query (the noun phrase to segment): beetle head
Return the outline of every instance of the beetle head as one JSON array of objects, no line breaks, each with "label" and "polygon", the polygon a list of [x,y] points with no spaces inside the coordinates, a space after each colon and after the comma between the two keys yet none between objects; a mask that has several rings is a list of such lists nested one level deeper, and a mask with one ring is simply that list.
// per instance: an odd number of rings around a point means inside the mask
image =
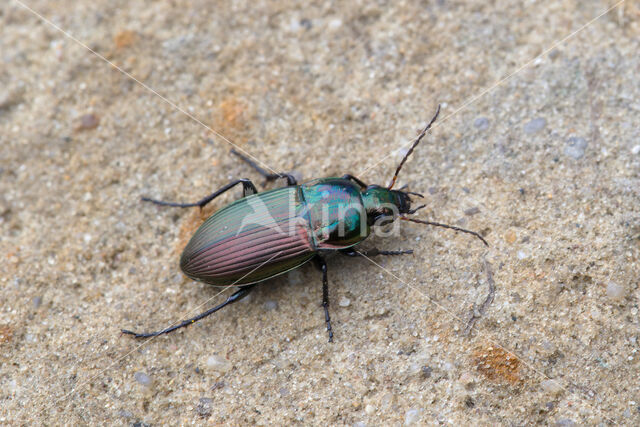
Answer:
[{"label": "beetle head", "polygon": [[395,220],[398,216],[415,212],[416,211],[411,209],[412,202],[411,195],[422,197],[420,194],[399,190],[392,190],[376,185],[370,185],[363,191],[362,196],[366,211],[369,225],[380,225]]}]

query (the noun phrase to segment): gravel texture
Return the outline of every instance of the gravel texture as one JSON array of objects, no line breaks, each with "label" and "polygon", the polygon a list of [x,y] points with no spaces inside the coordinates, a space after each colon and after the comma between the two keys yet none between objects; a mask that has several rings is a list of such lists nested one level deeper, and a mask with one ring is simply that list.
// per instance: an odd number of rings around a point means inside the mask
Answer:
[{"label": "gravel texture", "polygon": [[[84,44],[84,48],[12,0],[4,0],[0,12],[0,424],[334,424],[343,425],[462,424],[640,424],[640,319],[640,4],[628,0],[564,42],[555,44],[615,4],[611,1],[563,2],[315,2],[299,5],[277,0],[269,2],[28,0],[28,5]],[[153,331],[221,302],[230,293],[182,277],[177,260],[191,233],[210,211],[161,208],[140,202],[140,196],[194,202],[234,178],[248,177],[263,185],[256,173],[229,154],[231,141],[275,170],[291,171],[305,179],[351,173],[370,183],[387,184],[406,146],[441,103],[441,117],[400,174],[399,184],[424,193],[427,206],[418,216],[482,232],[491,245],[488,249],[471,236],[404,222],[396,238],[373,238],[362,246],[393,250],[414,249],[414,255],[357,259],[335,256],[328,259],[335,343],[328,344],[321,304],[321,276],[311,264],[263,284],[244,301],[177,333],[142,342],[120,334],[120,328]],[[491,280],[486,267],[493,271],[494,301],[483,308]],[[239,196],[236,190],[212,204],[215,210]],[[476,321],[468,336],[463,333],[471,316]],[[87,48],[131,75],[125,76]]]}]

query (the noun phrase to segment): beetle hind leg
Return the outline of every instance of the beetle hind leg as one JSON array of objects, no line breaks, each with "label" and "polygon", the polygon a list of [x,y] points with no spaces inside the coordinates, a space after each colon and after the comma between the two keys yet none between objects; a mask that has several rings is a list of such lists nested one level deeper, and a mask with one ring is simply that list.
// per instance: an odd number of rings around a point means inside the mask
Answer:
[{"label": "beetle hind leg", "polygon": [[142,201],[150,202],[160,206],[181,207],[179,208],[198,207],[202,208],[207,204],[220,195],[237,185],[242,183],[243,189],[243,196],[246,196],[257,193],[257,189],[250,179],[242,178],[233,181],[198,201],[193,203],[184,203],[170,202],[153,199],[146,197],[141,198]]},{"label": "beetle hind leg", "polygon": [[326,326],[329,337],[328,341],[331,342],[333,341],[333,334],[329,312],[329,298],[328,289],[327,268],[326,261],[321,256],[317,255],[314,259],[318,268],[322,271],[323,291],[323,296],[322,305],[324,309]]},{"label": "beetle hind leg", "polygon": [[137,333],[129,330],[121,329],[121,332],[125,334],[132,335],[136,338],[146,338],[155,337],[160,335],[169,333],[173,331],[190,325],[208,316],[230,304],[231,304],[240,300],[248,295],[255,285],[242,286],[237,292],[236,292],[228,297],[225,302],[206,311],[192,318],[186,320],[178,324],[159,331],[147,333]]}]

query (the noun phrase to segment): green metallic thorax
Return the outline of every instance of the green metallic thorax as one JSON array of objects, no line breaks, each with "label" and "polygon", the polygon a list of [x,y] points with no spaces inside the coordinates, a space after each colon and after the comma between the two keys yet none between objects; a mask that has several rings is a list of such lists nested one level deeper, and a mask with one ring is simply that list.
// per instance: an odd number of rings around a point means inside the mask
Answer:
[{"label": "green metallic thorax", "polygon": [[302,194],[308,213],[312,235],[317,249],[333,249],[346,248],[354,245],[368,237],[370,231],[359,186],[348,180],[339,178],[324,178],[311,181],[301,185]]}]

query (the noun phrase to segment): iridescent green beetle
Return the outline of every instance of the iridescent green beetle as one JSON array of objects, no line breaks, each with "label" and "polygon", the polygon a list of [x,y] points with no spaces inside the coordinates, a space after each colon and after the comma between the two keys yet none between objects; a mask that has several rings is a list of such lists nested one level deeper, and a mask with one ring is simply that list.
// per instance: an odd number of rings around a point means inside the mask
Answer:
[{"label": "iridescent green beetle", "polygon": [[327,178],[317,179],[298,185],[294,177],[289,173],[270,174],[246,157],[232,149],[232,153],[240,157],[268,180],[287,178],[287,186],[259,193],[249,178],[235,180],[198,202],[183,204],[142,198],[157,205],[180,207],[203,207],[221,194],[239,184],[243,186],[243,197],[212,214],[197,230],[183,251],[180,263],[182,271],[192,279],[216,286],[236,286],[240,288],[223,303],[181,323],[160,331],[149,333],[136,333],[125,329],[121,332],[143,338],[161,335],[189,325],[246,296],[258,283],[287,272],[313,259],[322,272],[324,313],[330,343],[333,338],[329,312],[327,266],[322,254],[328,251],[337,251],[349,256],[365,256],[411,254],[413,250],[395,251],[383,251],[375,249],[364,252],[356,251],[355,246],[368,237],[373,228],[400,219],[423,224],[443,227],[472,234],[487,244],[481,234],[453,226],[406,217],[424,206],[411,209],[411,196],[422,197],[419,193],[392,189],[403,165],[436,119],[440,109],[439,105],[434,117],[418,136],[398,166],[389,187],[366,184],[352,175],[345,175],[340,178]]}]

